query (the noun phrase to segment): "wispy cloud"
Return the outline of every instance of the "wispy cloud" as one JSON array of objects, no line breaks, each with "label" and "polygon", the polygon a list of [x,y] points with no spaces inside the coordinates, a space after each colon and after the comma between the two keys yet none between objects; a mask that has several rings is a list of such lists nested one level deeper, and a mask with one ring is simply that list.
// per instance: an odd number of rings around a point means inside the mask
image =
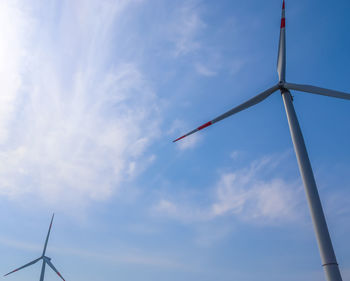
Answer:
[{"label": "wispy cloud", "polygon": [[40,253],[42,251],[43,247],[43,245],[32,243],[20,241],[10,238],[2,236],[0,236],[0,242],[1,244],[11,248],[20,249],[25,251],[36,252]]},{"label": "wispy cloud", "polygon": [[152,208],[152,212],[159,216],[165,217],[169,217],[173,219],[179,220],[186,223],[202,221],[206,221],[213,217],[211,212],[205,209],[197,207],[191,205],[181,204],[175,202],[168,199],[162,199],[158,202]]},{"label": "wispy cloud", "polygon": [[[168,130],[167,134],[173,137],[175,137],[173,136],[179,137],[190,130],[186,123],[183,120],[177,119],[176,120],[175,119],[170,127],[170,130]],[[194,134],[186,138],[182,139],[176,143],[178,149],[183,151],[189,149],[196,147],[199,142],[200,142],[201,138],[199,134]]]},{"label": "wispy cloud", "polygon": [[211,76],[215,76],[216,74],[216,72],[208,67],[201,63],[196,63],[195,66],[196,71],[200,74],[204,76],[211,77]]},{"label": "wispy cloud", "polygon": [[[185,271],[192,270],[183,263],[165,256],[141,252],[140,250],[130,249],[124,252],[119,249],[118,254],[99,250],[91,251],[84,249],[49,246],[50,253],[55,253],[78,257],[84,259],[107,262],[113,264],[145,265],[155,267],[187,270]],[[8,247],[24,251],[33,252],[33,258],[35,258],[35,253],[39,256],[41,253],[43,245],[27,242],[23,242],[4,237],[0,237],[0,243]]]},{"label": "wispy cloud", "polygon": [[237,150],[233,151],[232,151],[230,155],[230,158],[234,160],[238,160],[236,159],[239,158],[242,153],[243,152],[241,152]]},{"label": "wispy cloud", "polygon": [[[22,26],[30,22],[16,22],[3,36],[9,47],[0,49],[0,57],[10,56],[2,72],[12,72],[6,76],[9,81],[2,85],[3,99],[0,115],[1,148],[0,159],[0,194],[16,198],[22,195],[35,194],[48,202],[62,206],[62,202],[81,204],[85,204],[92,200],[106,199],[119,188],[121,183],[130,179],[144,166],[149,164],[153,156],[146,153],[146,149],[157,135],[158,127],[156,96],[136,62],[132,61],[125,61],[111,52],[111,36],[117,29],[115,24],[129,5],[138,1],[89,1],[89,5],[69,1],[63,3],[58,13],[55,9],[57,23],[46,17],[36,18],[32,15],[31,21],[38,23],[33,27],[31,40],[35,39],[39,43],[23,50],[18,46],[26,46],[20,41],[26,39],[22,32]],[[6,5],[5,13],[8,19],[17,18],[26,19],[15,14],[24,9],[19,1],[17,6]],[[24,68],[19,61],[24,51],[28,64]]]},{"label": "wispy cloud", "polygon": [[198,134],[197,135],[193,135],[187,138],[181,140],[178,144],[178,148],[181,150],[186,150],[192,148],[194,148],[199,142],[201,138]]},{"label": "wispy cloud", "polygon": [[192,221],[209,221],[224,216],[233,216],[240,220],[248,223],[269,224],[273,224],[297,219],[300,215],[298,211],[298,207],[301,199],[301,187],[296,183],[287,181],[279,177],[274,177],[270,178],[264,176],[267,172],[276,169],[276,165],[280,165],[281,158],[277,157],[266,157],[253,162],[249,167],[231,172],[222,173],[218,181],[210,192],[215,194],[212,198],[212,203],[209,203],[207,208],[196,207],[196,205],[179,203],[175,200],[161,199],[153,208],[159,215],[166,216],[185,222]]},{"label": "wispy cloud", "polygon": [[26,55],[25,43],[27,38],[26,34],[31,31],[27,27],[28,18],[22,10],[18,8],[18,1],[1,1],[0,6],[0,23],[2,27],[0,34],[0,58],[1,62],[0,67],[0,83],[1,87],[0,104],[0,142],[5,142],[8,138],[8,127],[13,115],[16,105],[16,97],[18,96],[21,85],[21,73],[26,64],[23,60]]},{"label": "wispy cloud", "polygon": [[175,56],[185,55],[200,48],[201,46],[200,42],[197,37],[199,32],[205,27],[205,24],[201,18],[199,12],[197,1],[193,1],[191,0],[181,5],[179,9],[176,9],[174,16],[176,20],[172,21],[172,26],[169,27],[172,33],[171,38],[175,45]]},{"label": "wispy cloud", "polygon": [[298,196],[293,190],[294,185],[289,184],[285,181],[277,178],[267,181],[258,180],[247,170],[247,174],[239,173],[230,173],[222,175],[221,179],[217,186],[217,202],[213,204],[212,209],[215,216],[220,216],[228,214],[232,214],[247,221],[271,222],[277,220],[284,221],[296,218],[296,206],[299,202]]},{"label": "wispy cloud", "polygon": [[227,67],[229,71],[229,73],[233,76],[234,76],[240,72],[244,67],[247,63],[247,61],[243,59],[239,58],[236,58],[235,61],[233,61],[229,63],[226,64],[228,64]]}]

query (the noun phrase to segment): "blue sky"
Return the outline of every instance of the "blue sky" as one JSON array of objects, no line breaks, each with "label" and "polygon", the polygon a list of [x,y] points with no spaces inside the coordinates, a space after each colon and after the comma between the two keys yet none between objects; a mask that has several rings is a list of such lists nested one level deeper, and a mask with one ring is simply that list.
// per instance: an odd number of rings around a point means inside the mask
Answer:
[{"label": "blue sky", "polygon": [[[260,104],[173,145],[172,140],[277,83],[276,63],[281,9],[281,1],[196,1],[97,0],[81,1],[15,1],[0,2],[0,84],[2,88],[0,98],[0,251],[3,257],[0,269],[4,274],[40,255],[52,212],[56,214],[47,253],[66,280],[205,280],[288,280],[324,280],[321,264],[280,94],[276,93]],[[348,241],[350,229],[350,148],[350,102],[319,96],[294,92],[294,103],[309,152],[344,281],[350,278],[350,247]],[[348,81],[350,59],[348,30],[350,1],[307,1],[295,0],[286,2],[287,54],[287,81],[315,85],[349,92]],[[41,266],[36,265],[5,278],[9,280],[38,280]],[[46,280],[59,280],[48,269]]]}]

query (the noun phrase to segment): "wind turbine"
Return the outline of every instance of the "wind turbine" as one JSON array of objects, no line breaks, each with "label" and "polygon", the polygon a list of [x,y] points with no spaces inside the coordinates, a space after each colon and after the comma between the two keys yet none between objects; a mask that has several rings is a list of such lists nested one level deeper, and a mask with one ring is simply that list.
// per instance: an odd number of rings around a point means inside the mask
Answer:
[{"label": "wind turbine", "polygon": [[53,219],[54,219],[54,215],[53,213],[52,217],[48,232],[45,242],[44,248],[41,256],[38,258],[14,270],[4,275],[5,276],[18,271],[24,268],[34,264],[41,260],[42,260],[42,266],[41,270],[40,281],[42,281],[44,280],[45,268],[46,264],[50,266],[56,273],[61,279],[65,281],[65,280],[62,276],[57,270],[52,263],[50,258],[46,256],[45,255],[48,241],[52,225]]},{"label": "wind turbine", "polygon": [[226,118],[261,102],[279,89],[282,96],[291,135],[298,163],[299,168],[303,182],[317,240],[323,267],[328,281],[340,281],[342,280],[326,222],[313,173],[304,141],[295,110],[294,111],[293,100],[289,90],[292,90],[350,100],[350,94],[338,91],[318,87],[309,85],[305,85],[290,83],[286,82],[286,41],[285,28],[286,24],[285,17],[285,1],[283,0],[282,11],[277,67],[277,71],[279,76],[279,82],[275,85],[238,106],[230,110],[173,141],[174,142],[178,141],[188,136],[209,126]]}]

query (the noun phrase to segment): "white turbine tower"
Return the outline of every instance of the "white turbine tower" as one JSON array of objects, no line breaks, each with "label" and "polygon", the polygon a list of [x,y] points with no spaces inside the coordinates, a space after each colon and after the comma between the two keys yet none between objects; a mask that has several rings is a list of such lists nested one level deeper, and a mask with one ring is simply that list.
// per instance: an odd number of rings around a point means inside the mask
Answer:
[{"label": "white turbine tower", "polygon": [[215,123],[259,103],[279,89],[283,99],[290,130],[299,168],[304,185],[307,199],[310,210],[322,262],[326,277],[328,281],[340,281],[342,280],[335,254],[333,248],[321,203],[318,192],[313,173],[302,134],[293,104],[293,100],[289,90],[293,90],[332,97],[350,100],[350,94],[338,91],[307,85],[303,85],[286,82],[286,56],[285,21],[285,1],[283,0],[282,9],[282,16],[280,30],[280,35],[278,55],[277,69],[279,77],[279,82],[275,85],[247,101],[197,128],[177,139],[174,142],[186,137]]},{"label": "white turbine tower", "polygon": [[45,268],[46,264],[50,266],[56,273],[61,279],[65,281],[65,280],[62,276],[57,270],[51,262],[51,258],[45,256],[47,246],[50,233],[54,216],[54,214],[53,213],[52,217],[48,232],[45,242],[45,243],[42,255],[38,258],[14,270],[4,275],[5,276],[18,271],[24,268],[34,264],[39,261],[42,260],[42,266],[41,270],[40,281],[42,281],[44,280]]}]

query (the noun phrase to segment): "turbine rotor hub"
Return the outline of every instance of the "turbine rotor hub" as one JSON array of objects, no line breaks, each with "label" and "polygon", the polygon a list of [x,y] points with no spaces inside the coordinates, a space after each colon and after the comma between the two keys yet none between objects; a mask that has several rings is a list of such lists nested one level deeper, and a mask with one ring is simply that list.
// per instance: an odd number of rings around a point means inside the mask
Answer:
[{"label": "turbine rotor hub", "polygon": [[279,89],[282,90],[286,89],[285,86],[285,81],[279,81],[278,84]]}]

